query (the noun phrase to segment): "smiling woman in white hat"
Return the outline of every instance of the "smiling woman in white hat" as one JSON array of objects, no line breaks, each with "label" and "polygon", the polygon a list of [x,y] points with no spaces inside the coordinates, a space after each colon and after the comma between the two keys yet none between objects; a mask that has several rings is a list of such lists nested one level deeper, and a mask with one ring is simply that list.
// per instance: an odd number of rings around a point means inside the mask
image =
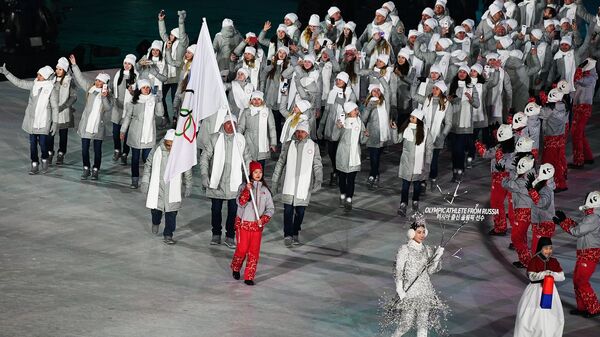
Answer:
[{"label": "smiling woman in white hat", "polygon": [[132,95],[135,88],[136,81],[138,80],[139,74],[135,67],[137,58],[134,54],[127,54],[123,61],[121,69],[116,72],[112,81],[112,93],[114,100],[111,116],[113,135],[114,152],[113,157],[113,161],[120,161],[123,166],[127,165],[127,159],[130,149],[127,144],[127,134],[123,142],[120,137],[120,131],[125,113],[125,106],[131,102]]},{"label": "smiling woman in white hat", "polygon": [[138,188],[139,178],[140,155],[143,163],[145,163],[149,153],[156,143],[156,130],[155,117],[163,117],[163,108],[159,98],[152,94],[152,83],[147,80],[143,79],[138,81],[130,104],[126,104],[125,115],[120,132],[121,139],[125,141],[125,136],[128,132],[127,145],[131,147],[132,154],[131,169],[132,182],[130,186],[133,189]]},{"label": "smiling woman in white hat", "polygon": [[[70,128],[74,128],[75,123],[74,116],[74,105],[77,99],[77,94],[73,79],[70,73],[70,63],[65,57],[61,57],[58,61],[55,70],[55,89],[58,93],[58,107],[59,111],[58,118],[59,148],[57,156],[56,165],[62,165],[64,162],[64,157],[67,151],[68,131]],[[51,165],[54,152],[54,135],[49,135],[49,141],[48,145],[49,155],[48,161]]]},{"label": "smiling woman in white hat", "polygon": [[10,73],[4,63],[0,69],[0,74],[4,74],[12,84],[21,89],[30,90],[29,100],[22,125],[22,130],[29,134],[31,167],[29,174],[34,175],[38,173],[40,162],[38,154],[38,144],[41,152],[41,164],[43,173],[47,172],[49,164],[48,135],[50,134],[54,135],[58,129],[58,96],[57,92],[54,88],[53,70],[50,66],[46,66],[38,70],[37,75],[34,81],[27,81],[19,79]]},{"label": "smiling woman in white hat", "polygon": [[262,166],[266,170],[266,159],[270,158],[270,153],[275,152],[277,144],[277,135],[275,125],[275,120],[271,109],[266,106],[263,92],[259,91],[254,91],[250,97],[250,104],[246,109],[240,112],[238,131],[246,137],[246,143],[249,148],[250,155],[253,161],[258,161]]},{"label": "smiling woman in white hat", "polygon": [[[102,157],[102,144],[106,131],[104,121],[112,109],[112,105],[109,81],[111,79],[109,75],[105,73],[99,73],[93,81],[86,79],[77,65],[75,56],[71,55],[69,58],[73,72],[73,75],[79,87],[86,92],[87,96],[85,105],[78,128],[78,133],[81,138],[82,144],[82,150],[83,172],[80,180],[87,180],[90,174],[91,169],[91,180],[99,180],[99,173]],[[92,168],[90,164],[90,156],[89,149],[92,142],[94,150],[94,161]]]}]

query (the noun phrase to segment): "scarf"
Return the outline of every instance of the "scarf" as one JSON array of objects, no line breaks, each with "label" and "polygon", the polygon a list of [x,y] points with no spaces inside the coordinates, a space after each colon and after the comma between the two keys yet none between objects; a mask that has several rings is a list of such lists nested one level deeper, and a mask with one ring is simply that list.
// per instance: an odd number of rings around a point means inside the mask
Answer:
[{"label": "scarf", "polygon": [[466,37],[462,40],[460,40],[456,38],[453,39],[454,43],[461,45],[461,49],[468,55],[470,55],[471,51],[471,40],[467,37]]},{"label": "scarf", "polygon": [[414,56],[414,51],[411,49],[409,53],[410,57],[410,63],[413,69],[415,69],[415,73],[416,77],[420,77],[421,76],[424,64],[423,61],[418,58]]},{"label": "scarf", "polygon": [[[71,77],[70,75],[65,75],[63,82],[64,86],[59,83],[61,78],[55,77],[55,82],[59,87],[59,106],[65,103],[68,99],[70,95]],[[59,117],[58,115],[59,121],[58,119],[59,124],[64,124],[70,122],[70,115],[69,113],[70,107],[66,107],[63,111],[59,111]]]},{"label": "scarf", "polygon": [[360,140],[361,124],[362,124],[360,119],[356,117],[347,117],[344,122],[344,127],[347,132],[351,132],[350,142],[349,165],[350,167],[359,166],[361,165],[360,153],[360,149],[359,144]]},{"label": "scarf", "polygon": [[431,37],[427,46],[427,50],[435,52],[436,50],[436,45],[440,38],[440,35],[437,33],[433,33]]},{"label": "scarf", "polygon": [[472,89],[466,88],[465,81],[458,81],[458,87],[463,88],[461,98],[460,106],[459,127],[462,128],[470,128],[472,125],[472,107],[465,93],[472,93]]},{"label": "scarf", "polygon": [[[160,191],[160,179],[163,175],[161,171],[162,157],[162,149],[160,145],[155,150],[152,160],[152,167],[146,203],[146,207],[152,209],[158,209],[158,202]],[[181,202],[181,175],[177,175],[170,180],[169,185],[168,203],[176,203]]]},{"label": "scarf", "polygon": [[297,171],[298,152],[297,145],[300,142],[296,140],[290,142],[286,159],[286,169],[284,185],[282,194],[294,196],[296,198],[303,200],[307,199],[310,187],[310,183],[312,174],[312,168],[315,148],[313,140],[306,139],[301,155],[301,161],[299,173]]},{"label": "scarf", "polygon": [[534,19],[535,1],[533,0],[524,0],[524,1],[518,4],[518,6],[523,7],[525,7],[525,15],[524,22],[523,24],[529,27],[533,26],[534,22],[533,23]]},{"label": "scarf", "polygon": [[446,78],[447,72],[449,66],[449,62],[451,55],[450,53],[445,51],[440,51],[442,52],[436,52],[436,53],[438,57],[438,61],[437,63],[441,69],[442,73],[442,78]]},{"label": "scarf", "polygon": [[282,128],[281,136],[280,137],[280,143],[284,143],[291,140],[291,138],[295,131],[297,126],[300,121],[300,117],[303,113],[295,113],[291,112],[287,118]]},{"label": "scarf", "polygon": [[444,110],[439,111],[439,98],[438,100],[438,104],[434,104],[432,96],[427,102],[423,108],[424,116],[424,126],[428,129],[430,134],[435,141],[440,133],[442,124],[445,118],[445,114],[448,108],[448,102],[447,102]]},{"label": "scarf", "polygon": [[144,110],[142,120],[142,128],[141,143],[144,144],[152,143],[155,139],[154,113],[155,109],[156,101],[153,95],[149,94],[150,95],[140,95],[138,102],[138,104],[144,104]]},{"label": "scarf", "polygon": [[321,75],[322,77],[322,100],[326,100],[331,89],[331,81],[332,75],[333,69],[332,71],[333,66],[331,62],[329,61],[324,64],[321,69],[322,69]]},{"label": "scarf", "polygon": [[350,100],[352,92],[351,86],[346,86],[345,92],[340,87],[334,86],[329,92],[326,100],[327,104],[335,104],[335,111],[331,111],[336,113],[336,120],[341,118],[344,114],[343,108],[342,104],[336,104],[336,98],[339,97],[341,98],[345,96],[344,101],[345,102],[351,101]]},{"label": "scarf", "polygon": [[[431,81],[429,77],[427,77],[425,82],[421,82],[418,88],[417,93],[421,96],[426,96],[427,92],[427,87],[430,82]],[[419,103],[419,108],[422,108],[423,104],[421,103]]]},{"label": "scarf", "polygon": [[88,90],[88,94],[94,94],[96,95],[93,102],[91,109],[89,113],[85,130],[86,133],[94,134],[98,133],[99,124],[100,124],[102,105],[102,89],[93,86]]},{"label": "scarf", "polygon": [[574,51],[572,49],[565,53],[565,52],[558,50],[554,57],[554,61],[561,59],[563,60],[565,69],[565,80],[569,82],[573,91],[575,87],[574,84],[574,77],[576,68]]},{"label": "scarf", "polygon": [[492,72],[498,71],[499,77],[498,85],[492,89],[492,99],[493,111],[492,116],[495,118],[502,118],[503,102],[503,91],[504,81],[506,74],[502,67],[496,70],[497,69],[491,68]]},{"label": "scarf", "polygon": [[[421,174],[423,169],[424,163],[424,157],[425,137],[421,143],[422,144],[416,145],[415,143],[415,154],[414,159],[413,174]],[[411,142],[415,142],[417,137],[415,137],[417,125],[410,122],[403,132],[403,136],[404,140]],[[426,132],[424,136],[426,137]]]},{"label": "scarf", "polygon": [[[543,68],[544,63],[545,59],[545,56],[548,44],[545,42],[540,41],[538,45],[536,46],[537,50],[537,56],[541,66]],[[534,45],[531,41],[528,41],[525,45],[524,51],[524,55],[525,55],[529,54],[531,50]],[[541,69],[540,72],[542,71]]]},{"label": "scarf", "polygon": [[294,72],[291,78],[288,83],[289,83],[287,109],[290,110],[295,99],[297,94],[297,90],[295,82],[296,74],[296,72]]},{"label": "scarf", "polygon": [[[485,121],[485,118],[483,108],[483,104],[479,104],[481,105],[477,108],[473,108],[473,121],[476,122],[481,122]],[[475,78],[471,77],[471,82],[476,90],[481,101],[483,101],[483,85],[482,83],[478,83],[478,79],[476,76]]]},{"label": "scarf", "polygon": [[293,39],[293,38],[295,34],[297,30],[298,32],[298,28],[295,23],[291,25],[286,27],[286,32],[289,37]]},{"label": "scarf", "polygon": [[264,105],[258,107],[250,106],[250,115],[253,116],[259,115],[258,128],[258,152],[269,152],[269,145],[267,132],[268,128],[268,115],[269,109]]},{"label": "scarf", "polygon": [[247,69],[250,74],[250,82],[254,87],[255,88],[259,88],[259,82],[258,84],[259,79],[260,69],[260,59],[256,58],[254,63],[254,67],[250,67],[244,60],[242,63],[242,68]]},{"label": "scarf", "polygon": [[50,98],[54,85],[53,81],[46,80],[42,81],[34,80],[33,88],[31,92],[33,97],[38,97],[35,108],[33,127],[35,129],[39,129],[47,127],[48,112],[47,108],[49,103]]},{"label": "scarf", "polygon": [[[124,87],[124,94],[122,114],[121,115],[121,119],[125,118],[126,109],[126,105],[130,104],[133,97],[128,89],[125,81],[130,78],[130,71],[124,70],[124,78],[122,83]],[[120,78],[120,71],[117,71],[114,77],[113,82],[113,93],[116,100],[119,96],[119,86],[118,82]],[[139,76],[137,72],[138,71],[134,71],[135,74]]]},{"label": "scarf", "polygon": [[385,103],[380,104],[379,99],[375,97],[372,97],[371,100],[377,102],[377,109],[378,123],[380,139],[379,138],[380,142],[386,142],[390,139],[389,130],[389,114],[386,108]]},{"label": "scarf", "polygon": [[[237,137],[237,135],[233,135],[234,138],[232,143],[231,160],[229,183],[229,191],[233,192],[237,191],[242,182],[242,167],[241,154],[243,153],[245,146],[245,141],[244,137]],[[224,170],[226,150],[225,141],[225,134],[220,132],[214,148],[213,156],[213,160],[209,187],[212,189],[218,188]]]},{"label": "scarf", "polygon": [[252,92],[252,87],[247,84],[249,83],[244,83],[244,87],[242,88],[241,82],[236,80],[231,83],[232,92],[235,103],[237,107],[241,110],[243,110],[249,107],[249,103]]},{"label": "scarf", "polygon": [[563,16],[564,17],[571,19],[573,21],[575,20],[576,16],[577,4],[575,3],[571,3],[573,4],[566,5],[566,4],[561,8],[560,13],[565,12]]}]

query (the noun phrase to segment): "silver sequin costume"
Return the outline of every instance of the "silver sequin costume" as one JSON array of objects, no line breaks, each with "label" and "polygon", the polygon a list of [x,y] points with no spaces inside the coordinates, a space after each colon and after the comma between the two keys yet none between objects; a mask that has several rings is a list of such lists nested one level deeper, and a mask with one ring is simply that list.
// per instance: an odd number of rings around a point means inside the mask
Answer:
[{"label": "silver sequin costume", "polygon": [[[439,334],[445,334],[444,323],[449,310],[448,306],[439,299],[431,283],[429,275],[441,270],[441,256],[434,257],[434,252],[432,248],[410,239],[408,244],[403,245],[398,251],[397,256],[395,276],[397,292],[393,298],[383,299],[383,315],[381,326],[384,331],[390,328],[396,329],[392,337],[398,337],[403,335],[413,328],[417,329],[417,337],[427,337],[427,331],[433,329]],[[398,294],[405,291],[406,295],[401,301]],[[430,263],[425,272],[421,273],[429,261]]]}]

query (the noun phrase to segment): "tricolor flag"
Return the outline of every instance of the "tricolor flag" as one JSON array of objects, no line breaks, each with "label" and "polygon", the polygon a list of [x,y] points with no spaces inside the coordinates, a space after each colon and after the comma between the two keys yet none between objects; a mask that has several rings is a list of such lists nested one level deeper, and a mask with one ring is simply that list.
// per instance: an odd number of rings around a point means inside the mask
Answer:
[{"label": "tricolor flag", "polygon": [[205,119],[218,111],[220,107],[228,108],[227,98],[218,66],[206,20],[204,19],[198,39],[196,50],[190,70],[188,83],[178,119],[175,136],[163,179],[166,183],[172,178],[192,168],[197,162],[196,132],[199,121]]},{"label": "tricolor flag", "polygon": [[540,303],[540,307],[543,309],[551,309],[552,307],[552,303],[554,284],[554,278],[550,275],[546,275],[543,281],[542,286],[542,291]]}]

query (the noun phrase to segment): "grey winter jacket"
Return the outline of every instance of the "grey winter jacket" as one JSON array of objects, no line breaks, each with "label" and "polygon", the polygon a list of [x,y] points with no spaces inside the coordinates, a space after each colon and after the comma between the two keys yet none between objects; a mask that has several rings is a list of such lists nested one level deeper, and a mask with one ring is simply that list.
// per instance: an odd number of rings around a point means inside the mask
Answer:
[{"label": "grey winter jacket", "polygon": [[[362,119],[366,126],[369,135],[368,139],[366,143],[367,147],[376,148],[381,148],[387,145],[389,142],[381,142],[378,106],[379,101],[369,101],[366,105],[364,111],[362,115]],[[390,102],[385,98],[383,103],[388,114],[388,119],[392,122],[392,115]],[[390,137],[389,138],[390,142],[393,142],[394,134],[395,131],[388,127]]]},{"label": "grey winter jacket", "polygon": [[[254,181],[252,191],[256,201],[257,211],[259,217],[266,216],[272,218],[275,212],[275,209],[271,192],[269,190],[262,182]],[[257,221],[253,203],[250,199],[246,203],[242,204],[239,197],[246,188],[247,188],[245,183],[239,186],[237,202],[237,216],[243,221]]]},{"label": "grey winter jacket", "polygon": [[[111,117],[111,122],[118,125],[122,125],[123,118],[125,113],[124,108],[125,90],[128,90],[126,84],[131,75],[124,74],[120,84],[118,84],[117,88],[118,92],[117,96],[113,91],[112,96],[113,103],[112,101]],[[114,76],[110,79],[114,81]],[[113,88],[112,83],[111,82],[111,88]],[[120,70],[116,71],[120,73]],[[131,71],[133,72],[133,68]]]},{"label": "grey winter jacket", "polygon": [[512,199],[514,208],[524,208],[531,209],[533,202],[531,198],[528,193],[527,186],[527,177],[525,174],[520,177],[516,176],[513,176],[509,178],[505,178],[502,182],[502,186],[507,190],[512,193]]},{"label": "grey winter jacket", "polygon": [[[74,114],[75,109],[73,106],[77,100],[77,92],[75,82],[73,78],[69,75],[65,75],[65,76],[61,83],[60,81],[55,82],[55,86],[54,90],[56,90],[58,94],[58,105],[59,117],[58,115],[59,129],[74,128],[75,121]],[[63,115],[66,122],[64,123],[60,123],[60,120]]]},{"label": "grey winter jacket", "polygon": [[[170,183],[165,183],[163,178],[168,161],[169,152],[164,145],[164,140],[149,152],[148,160],[144,163],[144,170],[140,185],[143,193],[147,194],[148,192],[152,170],[158,169],[160,172],[159,194],[158,199],[157,209],[164,212],[171,212],[181,210],[181,202],[171,203],[168,202],[168,198],[170,189]],[[182,185],[181,189],[182,195],[182,200],[184,195],[190,195],[192,187],[192,169],[182,173],[181,179]],[[162,155],[160,168],[153,167],[153,158],[156,151],[160,151]]]},{"label": "grey winter jacket", "polygon": [[[426,107],[431,103],[435,108],[434,113],[432,117],[435,121],[435,114],[440,113],[444,113],[444,119],[441,124],[439,133],[433,142],[433,149],[443,149],[446,137],[451,131],[453,126],[454,110],[451,102],[447,100],[446,103],[446,107],[445,111],[439,111],[439,98],[434,96],[430,95],[426,97],[416,94],[414,99],[419,103]],[[428,136],[430,136],[430,130],[428,130]]]},{"label": "grey winter jacket", "polygon": [[[398,176],[402,179],[412,182],[417,181],[422,181],[428,178],[429,171],[432,158],[433,142],[430,137],[426,136],[424,142],[425,142],[424,155],[424,161],[421,173],[417,174],[413,173],[415,164],[416,148],[417,144],[413,141],[406,141],[403,136],[403,131],[395,130],[398,134],[392,136],[395,143],[403,143],[402,153],[400,161],[399,172]],[[416,140],[416,128],[413,135]]]},{"label": "grey winter jacket", "polygon": [[591,69],[589,75],[584,76],[579,80],[575,82],[575,87],[576,91],[573,98],[573,105],[582,104],[593,104],[593,100],[595,91],[595,86],[598,79],[598,75],[595,68]]},{"label": "grey winter jacket", "polygon": [[[273,110],[278,110],[279,108],[278,98],[280,93],[280,85],[281,81],[285,81],[289,82],[290,80],[282,79],[283,65],[271,64],[263,68],[264,80],[261,82],[264,87],[260,89],[264,94],[267,107]],[[272,67],[276,67],[272,78],[268,77],[269,72],[274,68]],[[286,69],[293,68],[289,63]]]},{"label": "grey winter jacket", "polygon": [[[283,145],[281,153],[275,167],[272,179],[272,187],[278,191],[282,190],[285,182],[286,170],[291,169],[295,170],[296,182],[299,178],[302,161],[303,148],[308,141],[313,142],[308,137],[299,142],[294,135],[291,140],[287,142]],[[314,144],[315,149],[313,158],[311,176],[308,194],[306,199],[299,199],[292,195],[282,194],[282,203],[295,206],[308,206],[310,201],[311,194],[318,191],[321,187],[323,179],[323,168],[320,153],[318,149],[318,145]],[[296,166],[295,168],[291,168],[287,167],[287,156],[291,142],[296,142],[296,148],[298,152]]]},{"label": "grey winter jacket", "polygon": [[[344,127],[340,128],[337,125],[333,131],[332,137],[333,141],[338,141],[336,156],[336,169],[344,173],[359,172],[361,169],[361,165],[350,166],[350,160],[352,140],[351,138],[352,134],[351,130]],[[365,135],[366,129],[360,118],[357,118],[357,127],[361,128],[357,146],[358,154],[360,158],[361,148],[361,144],[365,144],[369,137]]]},{"label": "grey winter jacket", "polygon": [[[93,134],[86,132],[86,128],[89,115],[92,109],[94,101],[97,95],[101,95],[101,92],[89,94],[88,90],[94,85],[94,81],[87,80],[83,75],[77,65],[73,63],[72,68],[74,77],[78,85],[78,87],[85,91],[86,95],[87,95],[85,107],[78,127],[78,133],[81,138],[99,140],[103,140],[106,133],[106,125],[105,121],[107,120],[112,109],[112,99],[109,88],[109,95],[101,98],[102,103],[102,107],[100,111],[100,119],[98,127],[98,132]],[[110,84],[108,86],[110,89]]]},{"label": "grey winter jacket", "polygon": [[143,129],[145,114],[145,109],[146,103],[139,102],[135,104],[127,104],[125,116],[120,131],[121,133],[125,133],[129,132],[127,138],[127,145],[135,149],[144,149],[153,148],[156,143],[156,128],[155,117],[162,117],[164,113],[163,110],[163,106],[158,98],[150,94],[150,99],[155,99],[154,113],[152,116],[152,141],[147,143],[142,143]]},{"label": "grey winter jacket", "polygon": [[332,142],[332,135],[336,127],[336,123],[338,118],[338,106],[343,110],[344,103],[349,102],[356,102],[356,97],[353,91],[350,89],[350,95],[343,97],[337,96],[333,103],[326,103],[325,99],[325,108],[321,117],[318,128],[317,135],[318,139],[324,139]]},{"label": "grey winter jacket", "polygon": [[[225,150],[223,171],[217,188],[215,189],[210,188],[209,184],[211,175],[215,148],[218,139],[221,132],[210,135],[210,141],[206,144],[206,148],[202,153],[200,159],[200,171],[202,184],[205,189],[206,187],[206,197],[213,199],[220,199],[229,200],[237,198],[237,190],[233,191],[230,190],[230,176],[231,170],[244,170],[241,166],[237,168],[232,167],[232,155],[233,147],[237,146],[234,141],[234,134],[228,134],[222,131],[224,135]],[[240,165],[247,165],[251,159],[247,143],[243,152],[243,161]],[[239,134],[236,136],[243,139],[243,135]]]},{"label": "grey winter jacket", "polygon": [[504,67],[511,80],[512,92],[512,107],[517,111],[523,111],[528,102],[529,96],[529,78],[539,72],[541,68],[539,60],[536,56],[531,58],[532,64],[524,65],[522,60],[514,57],[509,57]]},{"label": "grey winter jacket", "polygon": [[461,110],[461,98],[465,89],[460,87],[456,90],[455,97],[450,100],[452,104],[451,108],[453,111],[452,128],[451,132],[457,134],[472,134],[474,126],[473,121],[473,108],[479,108],[480,104],[480,100],[479,96],[478,91],[472,88],[472,100],[468,101],[470,105],[470,109],[471,121],[470,126],[466,127],[460,127],[460,120],[463,112]]},{"label": "grey winter jacket", "polygon": [[542,128],[544,136],[559,136],[565,134],[566,124],[568,121],[568,113],[565,106],[563,102],[557,102],[553,110],[549,107],[543,107],[538,117],[543,120]]},{"label": "grey winter jacket", "polygon": [[216,35],[213,41],[213,48],[217,56],[217,62],[220,70],[229,70],[230,57],[235,49],[243,39],[240,33],[234,28],[234,27],[231,26],[222,28],[220,32],[216,34]]},{"label": "grey winter jacket", "polygon": [[[41,128],[34,128],[35,112],[38,100],[41,95],[33,96],[34,81],[29,81],[18,79],[14,75],[7,71],[5,73],[6,78],[14,85],[19,88],[30,91],[28,102],[22,124],[22,130],[29,134],[48,135],[54,122],[58,128],[58,116],[59,112],[58,95],[58,91],[54,87],[47,90],[51,91],[49,98],[49,102],[46,109],[46,120],[45,127]],[[52,83],[53,79],[49,79],[50,83]]]},{"label": "grey winter jacket", "polygon": [[584,216],[581,222],[578,223],[577,226],[570,228],[570,234],[578,238],[577,243],[577,250],[580,250],[592,248],[600,248],[600,215],[597,208],[596,208],[594,213]]},{"label": "grey winter jacket", "polygon": [[537,204],[534,202],[531,209],[531,222],[538,224],[544,222],[552,222],[555,215],[554,196],[554,190],[555,186],[552,178],[551,180],[546,182],[546,184],[538,193],[540,198]]},{"label": "grey winter jacket", "polygon": [[272,111],[266,107],[265,112],[260,112],[253,116],[250,108],[247,108],[240,113],[238,129],[239,133],[243,134],[246,140],[246,145],[252,159],[256,161],[263,160],[270,158],[270,152],[259,152],[259,133],[260,113],[267,113],[267,143],[271,146],[277,146],[277,137],[274,117]]}]

